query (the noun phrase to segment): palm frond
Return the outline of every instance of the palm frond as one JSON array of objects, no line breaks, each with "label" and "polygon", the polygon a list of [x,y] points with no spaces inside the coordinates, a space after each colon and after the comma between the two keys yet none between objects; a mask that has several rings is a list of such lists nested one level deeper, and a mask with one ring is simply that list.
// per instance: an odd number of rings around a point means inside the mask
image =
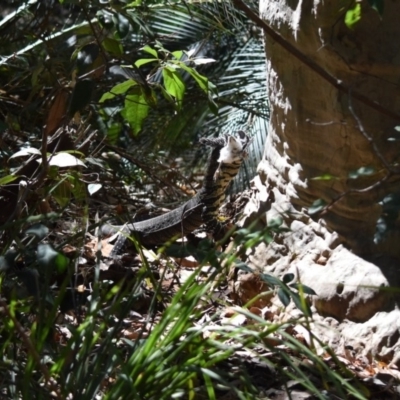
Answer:
[{"label": "palm frond", "polygon": [[230,133],[243,129],[254,139],[249,149],[249,156],[235,181],[234,191],[240,191],[246,189],[251,178],[255,175],[257,166],[262,158],[269,117],[268,99],[265,87],[265,58],[262,41],[255,37],[249,39],[232,54],[232,60],[220,78],[217,84],[219,90],[218,103],[224,105],[217,116],[208,115],[205,119],[200,135],[218,136],[221,132]]}]

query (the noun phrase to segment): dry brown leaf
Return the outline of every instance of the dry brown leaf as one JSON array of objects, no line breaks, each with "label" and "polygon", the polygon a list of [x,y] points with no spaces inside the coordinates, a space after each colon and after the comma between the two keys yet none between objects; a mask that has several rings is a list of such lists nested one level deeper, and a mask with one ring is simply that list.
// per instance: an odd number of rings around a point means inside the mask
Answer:
[{"label": "dry brown leaf", "polygon": [[71,256],[71,257],[75,255],[77,251],[76,247],[68,244],[64,246],[62,250],[65,255],[67,256]]},{"label": "dry brown leaf", "polygon": [[175,258],[175,262],[180,266],[186,267],[189,268],[197,268],[199,265],[198,261],[193,257],[191,256],[184,258]]},{"label": "dry brown leaf", "polygon": [[46,122],[45,134],[50,135],[55,132],[60,125],[66,113],[68,97],[69,95],[67,89],[61,88],[55,96],[52,104],[50,108]]},{"label": "dry brown leaf", "polygon": [[270,305],[273,294],[270,290],[269,286],[263,281],[258,274],[253,274],[249,273],[240,276],[238,281],[235,284],[235,292],[238,298],[242,304],[245,304],[261,293],[270,291],[271,292],[260,298],[253,303],[252,302],[252,306],[262,308]]},{"label": "dry brown leaf", "polygon": [[141,330],[140,330],[125,329],[121,331],[122,336],[126,338],[131,340],[135,340],[141,338],[143,339],[148,337],[148,333]]}]

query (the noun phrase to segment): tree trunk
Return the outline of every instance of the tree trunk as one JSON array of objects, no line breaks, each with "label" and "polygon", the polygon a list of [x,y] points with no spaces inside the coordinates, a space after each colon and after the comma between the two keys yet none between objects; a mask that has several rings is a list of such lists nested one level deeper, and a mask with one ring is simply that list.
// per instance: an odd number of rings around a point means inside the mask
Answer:
[{"label": "tree trunk", "polygon": [[[354,1],[261,0],[260,7],[261,16],[274,30],[347,87],[348,91],[338,89],[267,36],[265,40],[267,67],[267,85],[269,92],[271,114],[270,127],[265,153],[265,160],[262,168],[266,181],[288,195],[292,204],[299,207],[310,207],[317,198],[331,205],[320,214],[330,229],[338,232],[355,252],[371,252],[378,220],[382,215],[382,206],[378,203],[389,194],[399,190],[399,176],[396,172],[396,162],[399,152],[399,141],[390,141],[396,134],[395,126],[400,125],[400,90],[398,82],[400,78],[400,2],[385,1],[385,8],[382,18],[369,5],[367,1],[362,1],[362,18],[350,30],[344,22],[345,12]],[[351,179],[348,174],[363,167],[373,167],[372,174]],[[381,111],[355,98],[356,92],[382,106]],[[312,179],[331,176],[330,180]],[[371,186],[370,190],[359,191]],[[399,118],[393,117],[398,112]]]}]

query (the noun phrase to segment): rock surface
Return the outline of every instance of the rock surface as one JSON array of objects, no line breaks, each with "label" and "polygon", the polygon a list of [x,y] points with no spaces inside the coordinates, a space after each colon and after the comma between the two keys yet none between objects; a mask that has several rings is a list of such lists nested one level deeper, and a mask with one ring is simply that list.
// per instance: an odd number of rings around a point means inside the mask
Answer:
[{"label": "rock surface", "polygon": [[[290,204],[287,197],[274,188],[263,183],[259,176],[253,180],[253,193],[240,222],[241,227],[249,227],[256,220],[261,223],[276,221],[280,219],[282,231],[274,233],[274,240],[269,244],[263,242],[247,252],[247,265],[253,269],[254,274],[239,275],[236,285],[236,293],[243,304],[260,293],[268,290],[268,286],[260,282],[259,275],[265,273],[281,278],[288,273],[293,273],[300,282],[312,288],[318,295],[309,297],[313,312],[313,328],[315,334],[339,353],[346,352],[350,345],[355,357],[365,357],[393,363],[400,367],[400,314],[388,289],[390,284],[380,267],[354,254],[344,247],[339,236],[326,228],[323,221],[313,221],[304,210],[296,211]],[[262,298],[254,305],[263,309],[264,314],[276,323],[301,316],[301,312],[291,304],[285,311],[276,295]]]}]

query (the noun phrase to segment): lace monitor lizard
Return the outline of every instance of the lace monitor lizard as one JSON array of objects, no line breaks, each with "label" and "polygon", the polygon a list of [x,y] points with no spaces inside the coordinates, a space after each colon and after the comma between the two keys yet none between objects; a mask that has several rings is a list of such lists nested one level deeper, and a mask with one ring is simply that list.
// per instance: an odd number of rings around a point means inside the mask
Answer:
[{"label": "lace monitor lizard", "polygon": [[124,246],[129,235],[134,235],[143,246],[150,246],[160,245],[177,236],[184,236],[205,224],[207,232],[215,230],[218,224],[217,217],[220,206],[224,199],[227,186],[237,174],[244,159],[247,155],[246,150],[250,142],[249,138],[244,132],[239,131],[236,137],[228,135],[213,139],[201,139],[202,143],[213,148],[208,163],[203,186],[194,197],[181,206],[163,215],[143,221],[127,224],[122,227],[112,227],[108,225],[103,226],[102,230],[103,234],[119,231],[120,233],[115,245],[110,255],[112,257],[116,257]]}]

